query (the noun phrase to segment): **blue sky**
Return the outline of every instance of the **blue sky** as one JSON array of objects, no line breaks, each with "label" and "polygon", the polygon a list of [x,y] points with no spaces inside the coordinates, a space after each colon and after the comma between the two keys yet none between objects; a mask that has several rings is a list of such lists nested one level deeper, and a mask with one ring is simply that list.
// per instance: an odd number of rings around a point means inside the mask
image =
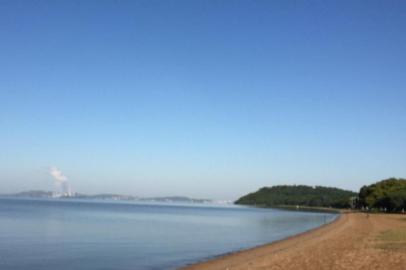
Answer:
[{"label": "blue sky", "polygon": [[366,184],[391,176],[406,177],[406,75],[406,2],[400,1],[147,1],[0,1],[0,191],[11,192],[29,189],[53,189],[52,180],[47,173],[47,167],[56,166],[67,176],[75,191],[86,193],[111,192],[143,196],[184,195],[199,197],[232,199],[263,186],[282,184],[301,184],[334,186],[355,190]]}]

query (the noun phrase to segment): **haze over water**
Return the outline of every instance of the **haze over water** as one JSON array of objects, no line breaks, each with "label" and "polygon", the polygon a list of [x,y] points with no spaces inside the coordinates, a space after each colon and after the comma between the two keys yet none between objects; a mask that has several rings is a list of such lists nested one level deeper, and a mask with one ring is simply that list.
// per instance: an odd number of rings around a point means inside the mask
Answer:
[{"label": "haze over water", "polygon": [[94,202],[74,200],[41,200],[0,198],[0,269],[26,270],[69,269],[84,270],[173,269],[222,254],[259,245],[310,229],[332,220],[336,216],[332,214],[288,211],[231,206],[152,204],[113,202]]}]

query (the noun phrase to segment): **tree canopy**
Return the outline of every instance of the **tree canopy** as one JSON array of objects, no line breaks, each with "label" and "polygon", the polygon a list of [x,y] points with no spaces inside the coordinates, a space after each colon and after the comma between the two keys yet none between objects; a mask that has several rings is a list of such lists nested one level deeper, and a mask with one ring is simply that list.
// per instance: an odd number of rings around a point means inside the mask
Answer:
[{"label": "tree canopy", "polygon": [[251,205],[274,206],[294,206],[325,207],[345,208],[350,207],[351,198],[357,195],[355,192],[329,187],[318,186],[314,187],[302,185],[286,186],[288,185],[280,185],[282,186],[264,187],[253,193],[251,193],[240,198],[234,203],[239,204]]},{"label": "tree canopy", "polygon": [[390,179],[383,180],[368,186],[363,186],[360,190],[359,195],[359,199],[358,203],[359,207],[367,207],[371,209],[377,208],[378,209],[386,209],[386,211],[393,212],[399,211],[406,210],[406,179],[398,178],[388,178]]}]

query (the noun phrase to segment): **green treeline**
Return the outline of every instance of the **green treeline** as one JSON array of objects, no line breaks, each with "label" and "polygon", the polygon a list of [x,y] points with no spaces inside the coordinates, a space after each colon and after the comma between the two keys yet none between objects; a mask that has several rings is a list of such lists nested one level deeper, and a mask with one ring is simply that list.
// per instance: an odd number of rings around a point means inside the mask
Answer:
[{"label": "green treeline", "polygon": [[235,203],[238,204],[264,206],[274,207],[281,206],[296,206],[319,207],[348,208],[358,208],[378,211],[393,212],[406,211],[406,179],[396,178],[390,178],[378,182],[368,186],[363,186],[358,194],[354,192],[335,188],[318,186],[314,187],[302,185],[297,185],[289,186],[285,185],[269,187],[264,187],[255,192],[244,196],[238,199]]},{"label": "green treeline", "polygon": [[406,210],[406,179],[389,178],[373,184],[368,186],[365,186],[360,189],[358,201],[358,207],[371,209],[382,210],[390,212],[395,212],[402,211]]},{"label": "green treeline", "polygon": [[255,192],[242,197],[235,202],[237,204],[271,206],[296,206],[323,207],[346,208],[351,206],[351,198],[358,195],[354,192],[335,188],[318,186],[314,187],[302,185],[292,186],[283,185],[279,186],[267,187],[262,188]]}]

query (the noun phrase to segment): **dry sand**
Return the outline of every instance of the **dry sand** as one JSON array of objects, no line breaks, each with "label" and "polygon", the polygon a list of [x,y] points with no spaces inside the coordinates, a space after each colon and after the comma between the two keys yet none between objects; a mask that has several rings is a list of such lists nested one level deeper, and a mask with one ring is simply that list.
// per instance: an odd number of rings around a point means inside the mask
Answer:
[{"label": "dry sand", "polygon": [[304,269],[308,270],[325,269],[375,269],[406,270],[406,215],[393,215],[354,213],[344,213],[334,222],[308,232],[277,242],[267,245],[235,253],[210,261],[183,268],[187,270],[229,270],[254,269],[259,270],[272,269],[293,270]]}]

